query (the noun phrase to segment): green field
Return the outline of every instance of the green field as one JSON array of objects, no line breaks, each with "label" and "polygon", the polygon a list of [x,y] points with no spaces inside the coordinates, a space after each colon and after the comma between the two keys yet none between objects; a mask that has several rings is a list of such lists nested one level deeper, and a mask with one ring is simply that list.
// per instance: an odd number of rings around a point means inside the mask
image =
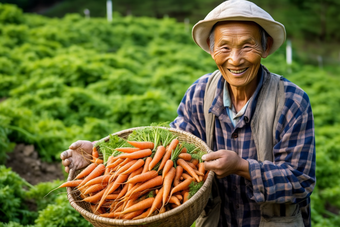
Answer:
[{"label": "green field", "polygon": [[[176,117],[176,109],[187,88],[199,77],[215,70],[214,61],[192,41],[190,33],[183,23],[179,23],[170,18],[159,19],[129,16],[124,18],[115,13],[112,23],[108,23],[105,18],[96,18],[86,19],[77,14],[68,15],[60,19],[24,14],[16,7],[0,4],[0,162],[5,163],[6,153],[11,151],[16,143],[34,144],[43,160],[48,161],[59,161],[59,154],[77,139],[96,140],[123,129],[171,121]],[[327,71],[318,67],[297,62],[288,67],[285,62],[285,52],[283,47],[262,63],[273,72],[283,75],[306,91],[311,100],[315,122],[317,169],[317,184],[312,196],[312,216],[313,226],[340,226],[340,174],[338,167],[340,160],[340,86],[339,67]],[[0,226],[90,226],[68,203],[64,190],[55,191],[48,196],[44,197],[51,189],[56,187],[60,182],[43,183],[33,186],[29,185],[13,172],[2,165],[0,169]],[[31,212],[27,205],[27,200],[35,201],[38,212]]]}]

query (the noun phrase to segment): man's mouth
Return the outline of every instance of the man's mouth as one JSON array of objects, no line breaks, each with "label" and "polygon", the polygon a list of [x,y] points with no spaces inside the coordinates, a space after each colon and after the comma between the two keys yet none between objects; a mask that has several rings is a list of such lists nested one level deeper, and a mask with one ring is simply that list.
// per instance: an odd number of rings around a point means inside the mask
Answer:
[{"label": "man's mouth", "polygon": [[246,71],[248,68],[243,68],[245,69],[237,70],[228,69],[231,73],[238,74],[240,74]]}]

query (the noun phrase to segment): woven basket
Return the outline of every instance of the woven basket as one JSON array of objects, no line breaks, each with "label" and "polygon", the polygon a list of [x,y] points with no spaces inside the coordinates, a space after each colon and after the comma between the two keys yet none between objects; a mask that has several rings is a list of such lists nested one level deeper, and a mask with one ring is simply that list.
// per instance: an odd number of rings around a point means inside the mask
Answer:
[{"label": "woven basket", "polygon": [[[128,220],[105,218],[99,216],[92,213],[88,203],[82,201],[77,193],[71,188],[67,188],[68,199],[72,207],[76,209],[79,213],[95,227],[118,227],[125,226],[134,227],[138,226],[163,227],[189,227],[196,220],[203,210],[208,201],[211,189],[213,177],[214,177],[212,170],[208,176],[204,184],[196,194],[185,203],[178,207],[161,214],[138,220]],[[209,147],[200,139],[189,133],[171,128],[165,128],[176,135],[177,135],[180,142],[186,141],[186,142],[194,144],[203,151],[210,152]],[[132,128],[113,134],[126,139],[130,133],[137,128]],[[76,175],[75,171],[71,169],[67,180],[72,180]],[[103,139],[107,141],[109,137]]]}]

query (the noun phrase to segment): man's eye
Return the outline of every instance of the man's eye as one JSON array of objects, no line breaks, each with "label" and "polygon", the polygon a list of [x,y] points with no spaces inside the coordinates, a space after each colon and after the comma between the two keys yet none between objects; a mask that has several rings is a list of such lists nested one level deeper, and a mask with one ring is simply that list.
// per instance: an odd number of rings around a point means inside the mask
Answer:
[{"label": "man's eye", "polygon": [[251,47],[247,45],[242,48],[251,48]]}]

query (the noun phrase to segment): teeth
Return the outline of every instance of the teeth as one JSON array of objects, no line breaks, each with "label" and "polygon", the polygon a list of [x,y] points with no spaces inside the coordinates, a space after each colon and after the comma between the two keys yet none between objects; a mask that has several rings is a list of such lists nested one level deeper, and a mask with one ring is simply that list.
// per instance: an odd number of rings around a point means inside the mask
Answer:
[{"label": "teeth", "polygon": [[245,71],[246,71],[247,68],[240,70],[233,70],[229,69],[230,72],[237,74],[241,73]]}]

